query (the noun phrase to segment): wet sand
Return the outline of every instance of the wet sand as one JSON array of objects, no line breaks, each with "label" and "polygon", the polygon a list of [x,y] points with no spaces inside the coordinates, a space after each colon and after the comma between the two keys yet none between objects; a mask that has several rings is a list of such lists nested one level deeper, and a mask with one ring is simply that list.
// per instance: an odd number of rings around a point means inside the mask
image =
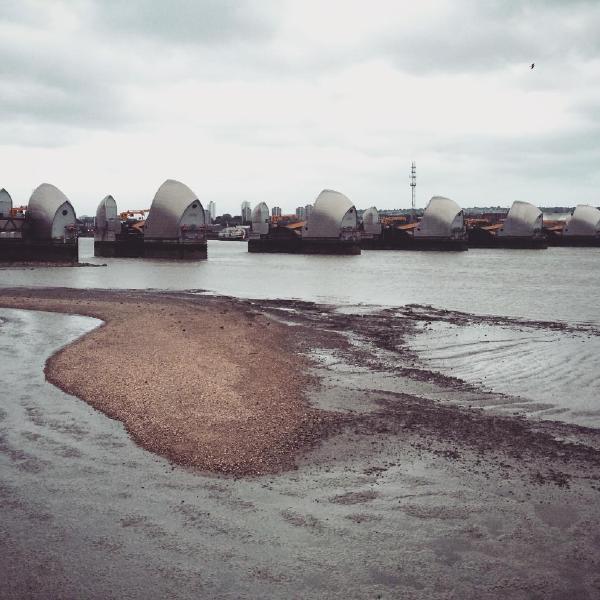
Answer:
[{"label": "wet sand", "polygon": [[[123,318],[134,319],[148,307],[179,306],[184,313],[199,311],[220,328],[247,316],[265,337],[244,338],[253,347],[265,343],[294,364],[299,405],[325,420],[301,443],[284,446],[286,459],[268,464],[276,473],[250,477],[216,476],[177,466],[132,444],[118,426],[55,388],[20,382],[0,421],[3,515],[0,567],[10,575],[0,587],[6,597],[170,597],[451,598],[596,598],[600,593],[600,501],[600,432],[583,427],[509,414],[523,404],[518,399],[491,393],[424,369],[405,343],[421,319],[457,317],[416,307],[364,315],[344,314],[329,307],[290,301],[241,301],[188,294],[46,290],[35,291],[11,289],[0,296],[0,304],[99,315],[108,323],[117,302]],[[56,354],[49,364],[110,329],[107,324]],[[133,364],[137,358],[122,354],[117,378]],[[520,322],[520,326],[545,327],[552,324]],[[175,319],[169,332],[176,333],[182,325]],[[108,336],[101,343],[118,353]]]}]

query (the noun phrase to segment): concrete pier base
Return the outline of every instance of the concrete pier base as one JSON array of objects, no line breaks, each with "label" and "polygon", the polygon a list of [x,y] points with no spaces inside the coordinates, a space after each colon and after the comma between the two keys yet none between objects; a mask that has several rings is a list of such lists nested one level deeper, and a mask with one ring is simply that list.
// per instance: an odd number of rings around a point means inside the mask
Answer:
[{"label": "concrete pier base", "polygon": [[466,240],[462,240],[427,238],[417,238],[407,235],[382,235],[384,236],[364,238],[359,242],[362,248],[368,250],[408,250],[431,251],[465,251],[469,249]]},{"label": "concrete pier base", "polygon": [[130,237],[113,241],[94,241],[94,255],[100,257],[133,258],[159,258],[193,260],[202,260],[207,258],[207,241],[197,242],[146,241],[141,237]]},{"label": "concrete pier base", "polygon": [[360,241],[356,240],[348,240],[312,238],[303,238],[301,246],[302,253],[309,254],[353,255],[361,255]]},{"label": "concrete pier base", "polygon": [[361,253],[360,242],[353,240],[326,239],[279,238],[268,238],[251,238],[248,242],[248,252],[311,254],[348,255],[357,255]]},{"label": "concrete pier base", "polygon": [[497,248],[520,249],[546,249],[548,246],[548,239],[544,236],[499,236],[481,228],[475,228],[468,231],[468,246],[471,248]]},{"label": "concrete pier base", "polygon": [[518,249],[547,249],[548,243],[546,239],[519,238],[513,237],[515,238],[503,238],[493,239],[488,241],[480,240],[473,241],[469,240],[468,244],[469,248],[495,248]]},{"label": "concrete pier base", "polygon": [[125,236],[114,241],[104,241],[96,240],[94,243],[94,255],[99,257],[120,258],[139,258],[144,257],[144,247],[143,236]]},{"label": "concrete pier base", "polygon": [[182,242],[154,241],[144,240],[144,258],[151,258],[181,259],[188,260],[200,260],[207,259],[207,241],[197,242]]},{"label": "concrete pier base", "polygon": [[554,246],[575,247],[600,247],[600,236],[556,236],[550,241],[550,245]]},{"label": "concrete pier base", "polygon": [[0,240],[0,262],[18,262],[23,261],[42,262],[62,262],[69,263],[78,262],[78,250],[77,239],[69,243],[46,241],[35,241],[16,239],[7,239],[5,240]]},{"label": "concrete pier base", "polygon": [[301,238],[250,238],[248,241],[248,251],[256,253],[293,253],[291,254],[301,253]]},{"label": "concrete pier base", "polygon": [[413,238],[412,243],[412,248],[407,248],[409,249],[429,251],[468,251],[468,245],[466,240],[447,239],[443,238],[438,239],[434,238]]}]

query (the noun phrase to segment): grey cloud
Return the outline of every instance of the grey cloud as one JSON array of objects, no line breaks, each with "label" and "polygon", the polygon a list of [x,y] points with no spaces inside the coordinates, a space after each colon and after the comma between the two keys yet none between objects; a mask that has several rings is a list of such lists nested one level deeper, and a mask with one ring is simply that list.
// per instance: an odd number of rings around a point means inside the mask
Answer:
[{"label": "grey cloud", "polygon": [[388,33],[378,45],[378,51],[403,70],[420,74],[483,71],[520,63],[525,68],[530,62],[551,63],[555,73],[559,76],[556,67],[571,59],[597,57],[600,50],[600,6],[595,2],[544,2],[538,0],[526,2],[476,2],[454,3],[451,13],[435,15],[424,23],[408,30]]},{"label": "grey cloud", "polygon": [[25,0],[5,0],[0,5],[0,18],[3,23],[38,25],[43,25],[46,20],[47,13],[46,11],[47,7]]},{"label": "grey cloud", "polygon": [[600,162],[600,126],[574,131],[567,131],[536,135],[518,136],[506,139],[493,136],[464,136],[442,139],[430,145],[431,153],[441,157],[443,161],[458,160],[475,165],[485,163],[485,171],[496,181],[502,181],[507,177],[524,177],[530,180],[532,187],[536,186],[536,179],[540,186],[551,180],[556,182],[577,181],[584,180],[596,174],[597,166]]},{"label": "grey cloud", "polygon": [[13,116],[10,120],[5,120],[0,118],[0,145],[10,146],[29,147],[57,148],[77,142],[81,135],[79,131],[73,128],[66,128],[62,126],[47,123],[33,122]]},{"label": "grey cloud", "polygon": [[4,79],[4,84],[0,89],[0,118],[13,119],[24,121],[37,121],[91,128],[103,127],[111,124],[124,123],[129,116],[117,100],[115,89],[109,95],[96,88],[85,91],[73,86],[66,88],[48,86],[31,81],[17,82]]},{"label": "grey cloud", "polygon": [[[314,79],[361,62],[380,59],[387,60],[399,70],[419,75],[472,73],[500,70],[513,65],[522,65],[525,75],[531,62],[535,62],[548,78],[536,72],[536,85],[551,88],[554,81],[565,77],[565,70],[578,62],[600,57],[600,4],[595,0],[575,0],[568,2],[539,0],[482,2],[473,0],[452,3],[449,11],[429,14],[426,19],[406,23],[396,19],[397,13],[390,14],[390,25],[367,37],[341,45],[317,44],[289,54],[277,52],[258,44],[249,45],[242,55],[235,56],[230,49],[225,49],[225,57],[242,69],[248,68],[254,78],[264,75],[285,78],[300,77]],[[524,80],[521,85],[527,88],[528,82]]]},{"label": "grey cloud", "polygon": [[149,2],[142,0],[105,0],[95,4],[90,12],[102,22],[113,33],[124,33],[147,38],[151,37],[171,43],[198,44],[220,44],[235,41],[260,41],[272,36],[276,28],[277,4],[269,0],[261,2],[252,2],[245,0],[177,0],[169,2]]},{"label": "grey cloud", "polygon": [[[87,0],[41,4],[25,0],[21,2],[8,2],[0,4],[0,14],[6,34],[0,37],[0,118],[25,124],[53,124],[84,129],[134,127],[146,118],[129,103],[130,96],[123,91],[130,86],[142,88],[185,78],[225,77],[240,67],[246,56],[258,62],[260,52],[257,47],[274,31],[270,0],[260,3],[219,0],[160,2],[102,0],[98,2]],[[248,52],[240,52],[235,41],[247,43]],[[72,139],[70,132],[58,139]],[[61,31],[61,26],[66,23],[66,31]]]},{"label": "grey cloud", "polygon": [[584,104],[579,106],[577,111],[580,115],[597,129],[600,129],[600,100],[592,104]]},{"label": "grey cloud", "polygon": [[[313,78],[368,59],[384,57],[403,70],[426,75],[435,72],[452,74],[498,68],[511,64],[548,59],[563,62],[578,56],[594,57],[600,43],[600,11],[597,2],[474,2],[454,3],[452,13],[434,16],[413,30],[397,26],[373,39],[363,39],[347,47],[304,48],[286,58],[269,45],[277,26],[278,11],[271,2],[236,2],[229,0],[158,2],[131,0],[126,2],[81,0],[62,4],[80,23],[72,38],[53,40],[41,35],[39,43],[13,43],[0,36],[0,113],[2,141],[22,139],[22,144],[69,144],[87,129],[134,127],[145,119],[129,103],[125,87],[131,84],[142,88],[178,78],[213,79],[222,76],[302,79]],[[598,157],[600,110],[591,98],[572,108],[591,124],[589,129],[563,135],[505,140],[481,137],[416,140],[415,150],[433,149],[447,160],[460,155],[470,158],[493,157],[498,169],[557,173],[565,155],[570,172],[584,173]],[[402,144],[403,126],[371,138],[334,135],[335,141],[324,135],[320,122],[300,127],[292,122],[290,128],[238,124],[215,131],[205,127],[215,138],[242,145],[351,147],[371,157],[389,158]],[[8,22],[42,32],[43,12],[31,9],[39,5],[26,2],[8,2],[0,5],[0,14]],[[174,58],[172,69],[157,63],[162,51]]]},{"label": "grey cloud", "polygon": [[[116,83],[106,84],[92,66],[68,59],[61,53],[48,53],[36,55],[16,52],[14,48],[7,49],[0,44],[0,50],[4,59],[0,68],[0,120],[13,121],[25,124],[57,125],[87,129],[122,127],[135,117]],[[58,139],[70,140],[72,135],[66,134]]]},{"label": "grey cloud", "polygon": [[[74,132],[67,132],[67,128],[87,129],[121,127],[134,118],[134,114],[121,91],[120,87],[127,78],[121,71],[126,59],[119,60],[119,54],[98,52],[98,47],[84,35],[76,31],[69,35],[63,33],[52,35],[34,19],[30,19],[26,9],[30,3],[24,2],[21,11],[12,11],[5,25],[5,35],[0,37],[0,120],[13,123],[10,128],[4,127],[13,137],[16,131],[21,131],[28,145],[30,125],[37,124],[42,130],[50,129],[57,137],[50,144],[72,141]],[[6,6],[2,7],[6,16]]]}]

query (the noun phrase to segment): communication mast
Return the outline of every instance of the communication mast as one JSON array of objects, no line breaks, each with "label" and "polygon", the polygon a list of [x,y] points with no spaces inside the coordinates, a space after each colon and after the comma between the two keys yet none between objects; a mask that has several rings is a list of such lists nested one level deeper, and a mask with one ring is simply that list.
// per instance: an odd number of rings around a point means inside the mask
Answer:
[{"label": "communication mast", "polygon": [[412,200],[411,204],[413,213],[413,215],[416,208],[416,163],[413,161],[411,164],[410,181]]}]

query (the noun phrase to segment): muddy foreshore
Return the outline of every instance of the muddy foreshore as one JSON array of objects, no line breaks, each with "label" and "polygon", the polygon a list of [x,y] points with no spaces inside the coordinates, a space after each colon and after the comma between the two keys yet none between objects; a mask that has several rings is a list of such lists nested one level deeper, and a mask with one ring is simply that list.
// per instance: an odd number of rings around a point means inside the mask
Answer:
[{"label": "muddy foreshore", "polygon": [[[481,455],[516,459],[521,467],[529,461],[548,471],[545,475],[536,470],[532,479],[568,482],[572,475],[560,469],[571,461],[583,461],[593,467],[600,467],[600,431],[554,421],[530,421],[520,416],[507,416],[483,410],[490,394],[462,381],[423,368],[405,342],[419,323],[443,320],[456,324],[478,322],[578,332],[565,324],[478,316],[414,306],[362,314],[343,314],[328,306],[289,300],[245,300],[208,295],[196,290],[187,293],[132,291],[15,288],[0,291],[0,306],[86,315],[103,320],[104,325],[50,357],[45,369],[47,380],[69,393],[81,398],[110,417],[122,421],[136,443],[177,463],[207,471],[243,476],[273,473],[295,467],[296,459],[320,441],[345,429],[368,435],[418,433],[426,446],[430,438],[447,445],[446,456],[460,456],[460,448],[469,448]],[[328,349],[352,364],[381,373],[436,385],[467,397],[464,402],[447,404],[401,391],[375,399],[376,409],[361,414],[318,408],[307,402],[307,389],[320,386],[311,369],[316,364],[309,356],[314,348]],[[472,396],[484,397],[480,408]],[[385,360],[374,349],[389,353]]]},{"label": "muddy foreshore", "polygon": [[[45,405],[24,399],[23,426],[0,429],[0,455],[15,472],[0,487],[7,509],[20,515],[29,501],[24,490],[33,486],[35,497],[51,493],[52,503],[28,508],[32,531],[45,532],[38,523],[63,490],[70,509],[53,515],[62,531],[80,526],[67,520],[71,510],[83,524],[104,501],[118,520],[95,535],[95,524],[80,533],[97,545],[74,554],[89,566],[98,552],[111,567],[130,556],[146,556],[145,578],[129,589],[127,575],[116,585],[133,597],[199,597],[336,597],[477,598],[596,598],[600,592],[600,536],[600,431],[559,422],[531,420],[492,408],[514,400],[427,370],[405,344],[419,325],[436,319],[462,321],[479,317],[415,306],[364,314],[346,314],[331,307],[302,302],[238,300],[190,293],[14,288],[0,291],[0,306],[87,315],[102,319],[106,324],[64,348],[47,362],[47,378],[123,423],[136,443],[187,468],[163,473],[131,449],[106,449],[101,460],[83,433],[76,437],[83,457],[65,459],[69,440],[55,426],[68,410],[63,403],[53,417],[44,417]],[[89,597],[107,597],[100,583],[62,581],[42,570],[37,574],[40,590],[87,592]],[[37,468],[62,473],[58,489],[49,493],[46,475],[40,488],[28,475],[37,445],[43,460]],[[5,524],[10,555],[0,556],[1,566],[12,565],[10,556],[26,556],[27,541]],[[11,589],[21,592],[31,579],[16,565]],[[514,326],[571,330],[556,323],[513,321]],[[74,461],[79,463],[81,486],[70,491]],[[88,497],[83,489],[97,484],[94,493],[105,500]],[[43,442],[47,435],[64,441]]]}]

